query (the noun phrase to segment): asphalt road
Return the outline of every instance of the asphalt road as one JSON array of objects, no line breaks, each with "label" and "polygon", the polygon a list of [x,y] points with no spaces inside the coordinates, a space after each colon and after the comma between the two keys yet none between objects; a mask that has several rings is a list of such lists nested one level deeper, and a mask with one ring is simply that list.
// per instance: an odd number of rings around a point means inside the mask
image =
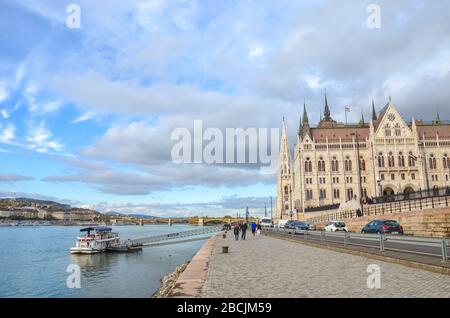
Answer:
[{"label": "asphalt road", "polygon": [[[422,245],[413,241],[407,241],[401,242],[395,241],[395,237],[391,236],[387,236],[384,242],[384,249],[389,250],[405,252],[416,254],[428,255],[433,257],[442,258],[442,246],[435,243],[433,244],[425,242]],[[376,234],[363,234],[367,237],[358,237],[359,234],[353,233],[348,233],[347,245],[363,246],[380,250],[380,236]],[[327,242],[340,243],[344,247],[344,237],[343,233],[339,233],[325,232],[325,237],[324,241]],[[307,240],[321,242],[321,231],[308,231]],[[303,240],[304,238],[304,234],[298,232],[294,237]],[[286,232],[279,231],[278,235],[286,235],[293,236],[294,234],[290,234]],[[447,245],[447,255],[450,256],[450,247]],[[436,243],[440,239],[436,238]]]}]

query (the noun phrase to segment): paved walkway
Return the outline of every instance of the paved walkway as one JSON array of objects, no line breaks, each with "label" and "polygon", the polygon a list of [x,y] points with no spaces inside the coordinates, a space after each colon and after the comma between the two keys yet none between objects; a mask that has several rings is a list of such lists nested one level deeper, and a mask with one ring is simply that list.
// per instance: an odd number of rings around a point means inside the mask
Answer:
[{"label": "paved walkway", "polygon": [[[265,236],[250,237],[245,241],[234,241],[232,233],[228,233],[227,238],[218,237],[215,243],[209,265],[206,281],[202,290],[202,297],[249,297],[254,298],[275,297],[445,297],[450,298],[450,276],[430,272],[358,256],[341,253]],[[368,289],[367,280],[370,274],[366,268],[371,264],[377,264],[381,271],[381,289]],[[229,245],[229,254],[222,254],[222,245]]]}]

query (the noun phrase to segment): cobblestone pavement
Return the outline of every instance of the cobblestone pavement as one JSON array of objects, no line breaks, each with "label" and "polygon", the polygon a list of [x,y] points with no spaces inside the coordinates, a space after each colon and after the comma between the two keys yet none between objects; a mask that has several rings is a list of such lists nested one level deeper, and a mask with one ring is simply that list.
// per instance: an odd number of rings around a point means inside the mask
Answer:
[{"label": "cobblestone pavement", "polygon": [[[236,297],[262,298],[267,297],[445,297],[450,298],[450,276],[430,272],[362,257],[304,245],[297,243],[265,236],[248,237],[246,241],[234,241],[233,233],[228,233],[227,238],[219,237],[216,241],[210,261],[207,277],[202,292],[202,297],[217,297],[221,298]],[[367,287],[367,280],[371,273],[366,272],[369,264],[377,264],[381,270],[381,289],[371,289]],[[222,254],[223,245],[229,246],[229,254]]]}]

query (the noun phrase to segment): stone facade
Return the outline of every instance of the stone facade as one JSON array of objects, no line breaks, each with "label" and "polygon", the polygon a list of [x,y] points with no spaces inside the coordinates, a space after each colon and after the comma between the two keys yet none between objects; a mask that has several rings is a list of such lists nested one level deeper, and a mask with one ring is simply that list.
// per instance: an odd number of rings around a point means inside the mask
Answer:
[{"label": "stone facade", "polygon": [[438,116],[431,124],[413,119],[409,122],[405,121],[390,100],[377,115],[372,101],[372,119],[366,123],[363,117],[358,124],[342,124],[333,120],[325,96],[325,105],[324,116],[316,127],[310,127],[305,104],[297,136],[297,142],[294,148],[294,162],[291,168],[291,154],[288,142],[284,120],[280,148],[276,210],[276,219],[286,219],[293,215],[296,219],[307,208],[341,204],[351,199],[366,200],[373,197],[450,186],[450,125],[442,122]]}]

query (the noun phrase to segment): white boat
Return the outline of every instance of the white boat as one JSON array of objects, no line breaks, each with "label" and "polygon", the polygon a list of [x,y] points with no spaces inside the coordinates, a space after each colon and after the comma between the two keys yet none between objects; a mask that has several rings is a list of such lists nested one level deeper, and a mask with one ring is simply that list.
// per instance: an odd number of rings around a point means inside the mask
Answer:
[{"label": "white boat", "polygon": [[81,229],[80,232],[86,232],[86,236],[78,237],[77,238],[76,246],[71,248],[70,251],[71,254],[91,254],[100,253],[106,251],[108,247],[119,243],[119,238],[118,233],[113,233],[111,227],[98,226],[96,227],[89,227]]}]

